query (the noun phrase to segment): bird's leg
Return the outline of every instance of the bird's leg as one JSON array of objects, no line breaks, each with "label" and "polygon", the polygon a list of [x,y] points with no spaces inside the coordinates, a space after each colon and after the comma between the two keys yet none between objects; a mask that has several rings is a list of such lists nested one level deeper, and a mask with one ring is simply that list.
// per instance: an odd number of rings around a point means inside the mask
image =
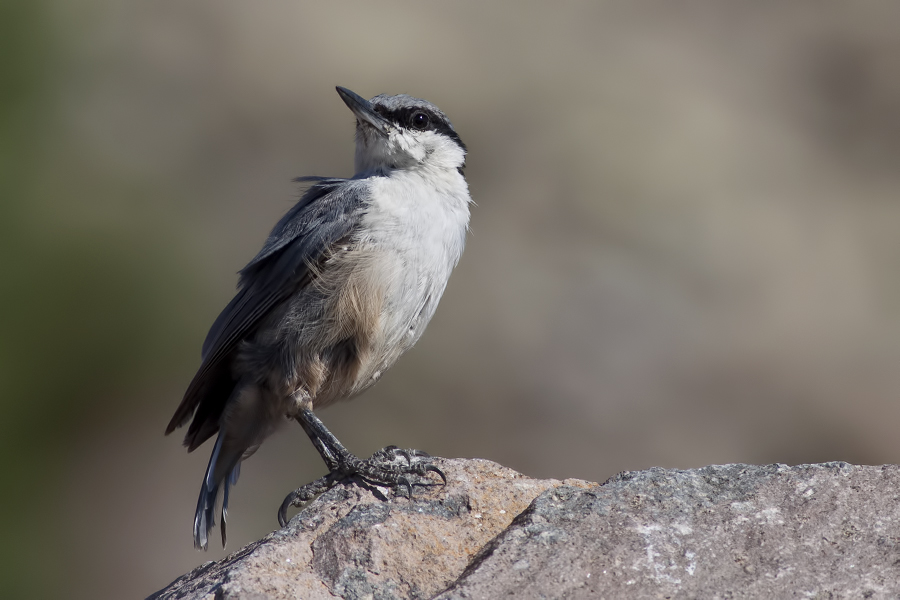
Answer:
[{"label": "bird's leg", "polygon": [[[410,481],[409,475],[424,477],[430,472],[435,472],[446,484],[446,478],[443,472],[434,465],[426,461],[414,460],[429,457],[426,453],[416,450],[403,450],[393,446],[389,446],[375,453],[368,460],[363,460],[348,451],[311,410],[305,408],[300,410],[296,418],[319,452],[330,471],[329,475],[299,488],[287,496],[279,511],[279,521],[283,527],[286,522],[285,515],[288,507],[299,505],[330,489],[338,480],[355,475],[373,484],[407,489],[407,495],[411,496],[413,483],[420,485],[418,480]],[[397,458],[405,458],[405,464],[398,464]]]},{"label": "bird's leg", "polygon": [[318,433],[320,429],[330,436],[332,442],[332,446],[339,448],[338,454],[342,451],[346,454],[350,454],[340,443],[337,439],[311,411],[304,409],[313,417],[320,427],[318,428],[313,427],[307,420],[299,417],[296,419],[304,430],[323,459],[330,472],[335,472],[340,470],[339,460],[320,434]]},{"label": "bird's leg", "polygon": [[[392,445],[377,452],[369,459],[363,460],[350,453],[311,410],[302,408],[296,418],[322,456],[329,470],[334,474],[346,477],[357,475],[375,484],[394,486],[402,485],[409,488],[409,484],[404,475],[415,475],[424,476],[429,472],[435,472],[445,480],[443,473],[436,466],[420,461],[414,461],[413,458],[428,457],[426,453],[416,450],[402,450]],[[396,464],[397,457],[405,458],[407,464]]]}]

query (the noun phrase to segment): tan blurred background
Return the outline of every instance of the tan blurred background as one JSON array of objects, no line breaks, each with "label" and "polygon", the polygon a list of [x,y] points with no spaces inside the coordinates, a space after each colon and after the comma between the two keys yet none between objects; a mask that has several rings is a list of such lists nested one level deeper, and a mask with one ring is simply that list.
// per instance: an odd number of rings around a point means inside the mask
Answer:
[{"label": "tan blurred background", "polygon": [[[489,3],[331,3],[150,0],[5,0],[0,7],[0,326],[0,447],[6,460],[0,493],[0,568],[3,597],[142,598],[200,563],[226,555],[219,547],[202,554],[192,550],[190,523],[210,446],[190,455],[162,431],[196,368],[205,331],[233,293],[237,271],[258,250],[269,229],[301,193],[291,178],[303,174],[352,175],[353,118],[333,90],[342,84],[365,96],[403,92],[429,99],[447,112],[470,150],[467,174],[476,203],[467,251],[425,338],[373,389],[355,402],[323,411],[322,418],[352,450],[364,456],[390,442],[443,456],[487,457],[533,476],[603,480],[621,470],[734,462],[900,462],[900,45],[900,3],[743,2]],[[298,427],[284,429],[246,464],[232,500],[229,551],[275,528],[275,512],[286,492],[324,473],[322,462]]]}]

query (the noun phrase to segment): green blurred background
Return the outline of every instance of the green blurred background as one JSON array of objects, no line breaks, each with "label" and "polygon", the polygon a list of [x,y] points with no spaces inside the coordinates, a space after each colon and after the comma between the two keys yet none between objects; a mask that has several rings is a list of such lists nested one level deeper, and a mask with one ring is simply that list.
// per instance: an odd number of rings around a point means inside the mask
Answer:
[{"label": "green blurred background", "polygon": [[[209,446],[191,455],[162,431],[196,368],[205,331],[233,293],[236,273],[299,194],[294,175],[351,175],[353,119],[333,89],[342,84],[365,96],[403,92],[429,99],[447,111],[470,150],[467,173],[475,202],[469,246],[426,337],[375,388],[356,401],[323,411],[322,417],[351,450],[364,455],[390,443],[443,455],[488,457],[532,476],[602,480],[621,470],[734,462],[900,462],[900,3],[853,2],[330,3],[151,0],[3,0],[0,4],[0,448],[7,460],[0,490],[0,594],[4,597],[141,598],[224,550],[193,551],[189,529]],[[275,511],[286,492],[325,471],[300,429],[287,427],[246,464],[230,510],[229,551],[275,528]]]}]

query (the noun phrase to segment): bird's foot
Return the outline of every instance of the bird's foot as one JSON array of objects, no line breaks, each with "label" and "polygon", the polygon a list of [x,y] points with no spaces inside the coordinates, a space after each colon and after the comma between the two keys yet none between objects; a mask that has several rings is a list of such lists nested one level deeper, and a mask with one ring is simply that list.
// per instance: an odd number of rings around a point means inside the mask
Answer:
[{"label": "bird's foot", "polygon": [[412,497],[412,485],[430,485],[435,483],[426,476],[430,472],[437,474],[441,479],[443,485],[447,482],[445,474],[429,460],[431,456],[424,451],[412,449],[401,449],[395,446],[387,446],[373,454],[369,459],[360,460],[354,471],[349,475],[357,475],[370,483],[393,487],[395,495],[399,493],[400,489],[406,489],[406,497]]},{"label": "bird's foot", "polygon": [[[311,501],[332,487],[338,482],[356,476],[371,484],[393,488],[395,494],[411,498],[413,486],[431,485],[436,483],[426,475],[431,472],[436,474],[441,478],[443,485],[447,482],[445,474],[436,466],[427,459],[431,456],[424,452],[412,449],[401,449],[395,446],[388,446],[374,453],[370,458],[363,460],[348,452],[337,456],[334,468],[328,475],[303,486],[287,495],[278,512],[279,523],[283,528],[287,522],[286,513],[289,507],[299,507]],[[407,492],[402,495],[401,490]]]},{"label": "bird's foot", "polygon": [[300,507],[307,504],[335,485],[339,478],[330,473],[330,474],[316,480],[300,487],[287,495],[279,509],[277,515],[280,526],[283,527],[288,523],[287,514],[287,510],[291,507]]}]

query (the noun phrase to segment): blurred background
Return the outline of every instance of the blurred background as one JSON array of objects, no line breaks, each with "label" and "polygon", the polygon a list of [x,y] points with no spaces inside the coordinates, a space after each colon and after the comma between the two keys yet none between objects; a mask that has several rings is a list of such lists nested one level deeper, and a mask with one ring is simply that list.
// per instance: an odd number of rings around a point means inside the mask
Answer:
[{"label": "blurred background", "polygon": [[[163,430],[197,367],[205,331],[235,291],[236,275],[302,191],[290,179],[301,174],[351,176],[354,120],[333,89],[344,85],[364,96],[404,92],[433,101],[449,115],[470,150],[467,173],[475,201],[468,248],[425,337],[378,385],[356,401],[325,410],[320,416],[351,450],[364,456],[387,444],[421,448],[439,456],[488,458],[535,477],[605,479],[621,470],[729,463],[849,461],[870,464],[900,462],[900,16],[900,4],[795,2],[331,3],[150,0],[4,0],[0,5],[0,448],[6,458],[0,493],[0,588],[4,597],[143,598],[201,563],[227,554],[213,542],[207,554],[192,549],[191,520],[210,444],[190,455]],[[230,510],[229,552],[268,533],[284,494],[325,472],[323,464],[299,427],[286,427],[245,464]]]}]

